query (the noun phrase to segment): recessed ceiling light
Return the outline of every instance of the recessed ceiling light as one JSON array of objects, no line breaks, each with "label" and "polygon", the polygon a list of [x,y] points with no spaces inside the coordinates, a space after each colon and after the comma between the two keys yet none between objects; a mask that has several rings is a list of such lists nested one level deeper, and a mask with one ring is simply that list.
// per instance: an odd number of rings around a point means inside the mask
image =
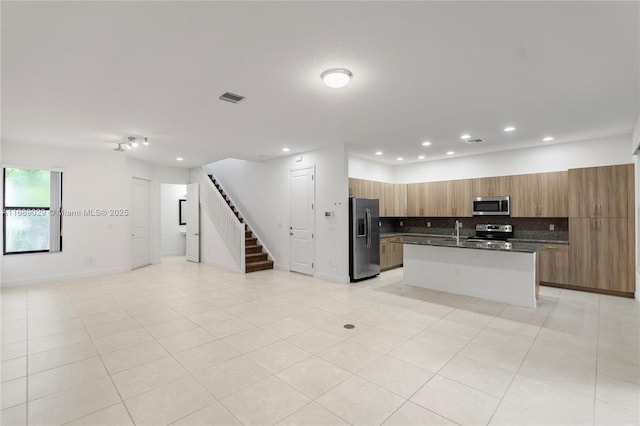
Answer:
[{"label": "recessed ceiling light", "polygon": [[375,154],[376,155],[378,156],[383,155],[383,152],[381,151],[376,151]]},{"label": "recessed ceiling light", "polygon": [[325,71],[321,74],[321,78],[326,85],[331,88],[341,88],[347,85],[350,81],[353,76],[350,70],[341,68],[333,68]]},{"label": "recessed ceiling light", "polygon": [[506,132],[511,132],[515,130],[515,127],[511,126],[507,127],[506,126],[503,130]]},{"label": "recessed ceiling light", "polygon": [[286,147],[281,150],[284,152],[289,152],[290,150],[290,149]]},{"label": "recessed ceiling light", "polygon": [[430,141],[426,141],[422,143],[422,146],[430,146],[431,144],[431,142]]},{"label": "recessed ceiling light", "polygon": [[545,136],[542,140],[546,142],[551,141],[555,140],[554,139],[554,137],[548,136],[546,138]]},{"label": "recessed ceiling light", "polygon": [[418,155],[418,159],[423,159],[426,157],[424,155],[420,155],[419,157]]},{"label": "recessed ceiling light", "polygon": [[176,160],[178,161],[182,161],[185,160],[181,157],[176,157]]},{"label": "recessed ceiling light", "polygon": [[471,138],[471,135],[467,134],[463,134],[460,138],[462,139],[466,139],[464,140]]},{"label": "recessed ceiling light", "polygon": [[456,153],[453,151],[449,151],[445,154],[448,155],[453,155]]},{"label": "recessed ceiling light", "polygon": [[404,160],[403,157],[397,157],[396,160],[399,161],[403,161]]}]

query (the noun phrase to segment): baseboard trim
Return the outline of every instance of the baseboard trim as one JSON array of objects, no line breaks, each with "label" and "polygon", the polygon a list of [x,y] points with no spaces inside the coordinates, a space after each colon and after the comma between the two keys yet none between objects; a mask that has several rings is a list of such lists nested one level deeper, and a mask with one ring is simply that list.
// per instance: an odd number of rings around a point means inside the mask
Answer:
[{"label": "baseboard trim", "polygon": [[554,283],[544,282],[540,282],[540,286],[546,286],[566,289],[586,292],[600,294],[622,297],[629,298],[634,298],[634,293],[630,292],[623,292],[617,291],[583,287],[570,285]]},{"label": "baseboard trim", "polygon": [[123,266],[121,267],[111,268],[98,270],[66,273],[64,274],[51,275],[14,280],[3,280],[1,288],[33,285],[73,279],[78,279],[102,276],[128,272],[132,270],[130,266]]}]

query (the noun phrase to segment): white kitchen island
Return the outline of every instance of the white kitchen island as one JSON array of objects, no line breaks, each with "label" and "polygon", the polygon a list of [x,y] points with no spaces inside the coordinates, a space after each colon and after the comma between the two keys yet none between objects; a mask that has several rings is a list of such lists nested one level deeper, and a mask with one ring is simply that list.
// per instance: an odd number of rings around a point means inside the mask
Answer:
[{"label": "white kitchen island", "polygon": [[538,283],[536,275],[536,252],[543,247],[537,244],[518,243],[498,245],[422,237],[401,237],[394,242],[404,244],[403,284],[464,295],[531,308],[535,308],[537,303]]}]

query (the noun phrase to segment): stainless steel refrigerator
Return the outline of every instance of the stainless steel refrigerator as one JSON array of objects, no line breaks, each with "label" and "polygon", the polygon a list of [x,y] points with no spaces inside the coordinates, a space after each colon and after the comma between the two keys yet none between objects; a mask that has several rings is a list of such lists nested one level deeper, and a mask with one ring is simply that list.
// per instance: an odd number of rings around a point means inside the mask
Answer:
[{"label": "stainless steel refrigerator", "polygon": [[349,198],[349,218],[350,216],[349,229],[350,234],[349,241],[349,268],[351,281],[355,281],[376,276],[380,273],[379,216],[379,199]]}]

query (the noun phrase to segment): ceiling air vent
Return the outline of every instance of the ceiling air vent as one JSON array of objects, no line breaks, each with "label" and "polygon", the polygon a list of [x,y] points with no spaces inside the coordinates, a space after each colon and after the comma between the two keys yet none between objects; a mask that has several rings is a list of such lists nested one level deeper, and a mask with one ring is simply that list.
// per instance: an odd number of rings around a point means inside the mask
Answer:
[{"label": "ceiling air vent", "polygon": [[226,92],[220,96],[219,99],[224,101],[233,103],[237,103],[243,100],[245,97],[230,92]]},{"label": "ceiling air vent", "polygon": [[484,142],[484,140],[480,138],[476,138],[478,139],[467,139],[463,142],[466,142],[468,144],[475,144]]}]

